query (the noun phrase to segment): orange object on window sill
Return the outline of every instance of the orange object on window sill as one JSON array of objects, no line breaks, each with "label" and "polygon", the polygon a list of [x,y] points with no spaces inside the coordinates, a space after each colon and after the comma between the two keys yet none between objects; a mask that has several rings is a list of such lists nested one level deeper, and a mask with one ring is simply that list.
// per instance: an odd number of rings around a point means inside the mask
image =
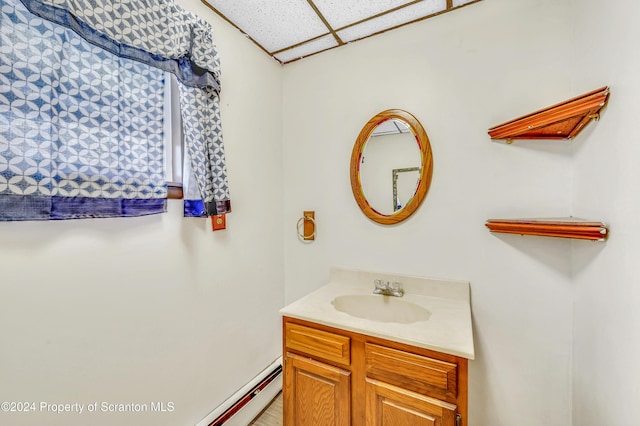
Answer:
[{"label": "orange object on window sill", "polygon": [[215,215],[211,216],[212,226],[212,230],[215,231],[222,230],[226,229],[226,214],[221,214],[223,215]]}]

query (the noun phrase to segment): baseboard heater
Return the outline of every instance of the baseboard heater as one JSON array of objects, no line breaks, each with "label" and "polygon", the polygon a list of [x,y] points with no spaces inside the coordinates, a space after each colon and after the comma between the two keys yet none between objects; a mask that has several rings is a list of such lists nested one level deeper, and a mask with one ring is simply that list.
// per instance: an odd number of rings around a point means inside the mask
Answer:
[{"label": "baseboard heater", "polygon": [[247,426],[271,401],[282,390],[282,358],[279,358],[246,385],[225,401],[195,426]]}]

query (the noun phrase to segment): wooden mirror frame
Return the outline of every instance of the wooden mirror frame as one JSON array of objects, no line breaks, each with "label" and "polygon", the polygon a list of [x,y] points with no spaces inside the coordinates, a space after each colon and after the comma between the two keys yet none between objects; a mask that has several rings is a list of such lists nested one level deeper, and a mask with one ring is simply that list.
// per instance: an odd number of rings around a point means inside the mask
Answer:
[{"label": "wooden mirror frame", "polygon": [[[356,201],[362,212],[370,219],[378,223],[388,225],[398,223],[406,219],[416,211],[425,198],[431,183],[433,168],[433,161],[430,143],[426,132],[418,120],[408,112],[398,109],[390,109],[373,116],[362,129],[354,145],[351,157],[350,170],[351,187]],[[360,165],[364,148],[371,135],[377,126],[390,119],[398,119],[403,121],[408,125],[416,139],[421,155],[421,172],[417,190],[409,202],[401,209],[389,215],[382,214],[373,208],[365,198],[360,179]]]}]

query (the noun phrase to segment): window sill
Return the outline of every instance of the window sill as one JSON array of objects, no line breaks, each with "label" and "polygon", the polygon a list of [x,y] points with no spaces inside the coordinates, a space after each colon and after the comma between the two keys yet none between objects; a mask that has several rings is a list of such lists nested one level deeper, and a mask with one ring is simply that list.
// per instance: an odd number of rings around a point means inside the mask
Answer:
[{"label": "window sill", "polygon": [[168,191],[167,198],[170,199],[183,199],[183,186],[181,183],[175,182],[167,182],[168,187]]}]

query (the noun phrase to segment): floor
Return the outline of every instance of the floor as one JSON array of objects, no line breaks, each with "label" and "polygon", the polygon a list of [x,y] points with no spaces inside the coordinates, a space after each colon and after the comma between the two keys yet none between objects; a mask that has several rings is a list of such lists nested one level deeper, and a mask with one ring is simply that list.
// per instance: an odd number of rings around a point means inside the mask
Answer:
[{"label": "floor", "polygon": [[249,426],[283,426],[283,410],[282,393],[279,393],[278,395],[253,422],[251,422]]}]

